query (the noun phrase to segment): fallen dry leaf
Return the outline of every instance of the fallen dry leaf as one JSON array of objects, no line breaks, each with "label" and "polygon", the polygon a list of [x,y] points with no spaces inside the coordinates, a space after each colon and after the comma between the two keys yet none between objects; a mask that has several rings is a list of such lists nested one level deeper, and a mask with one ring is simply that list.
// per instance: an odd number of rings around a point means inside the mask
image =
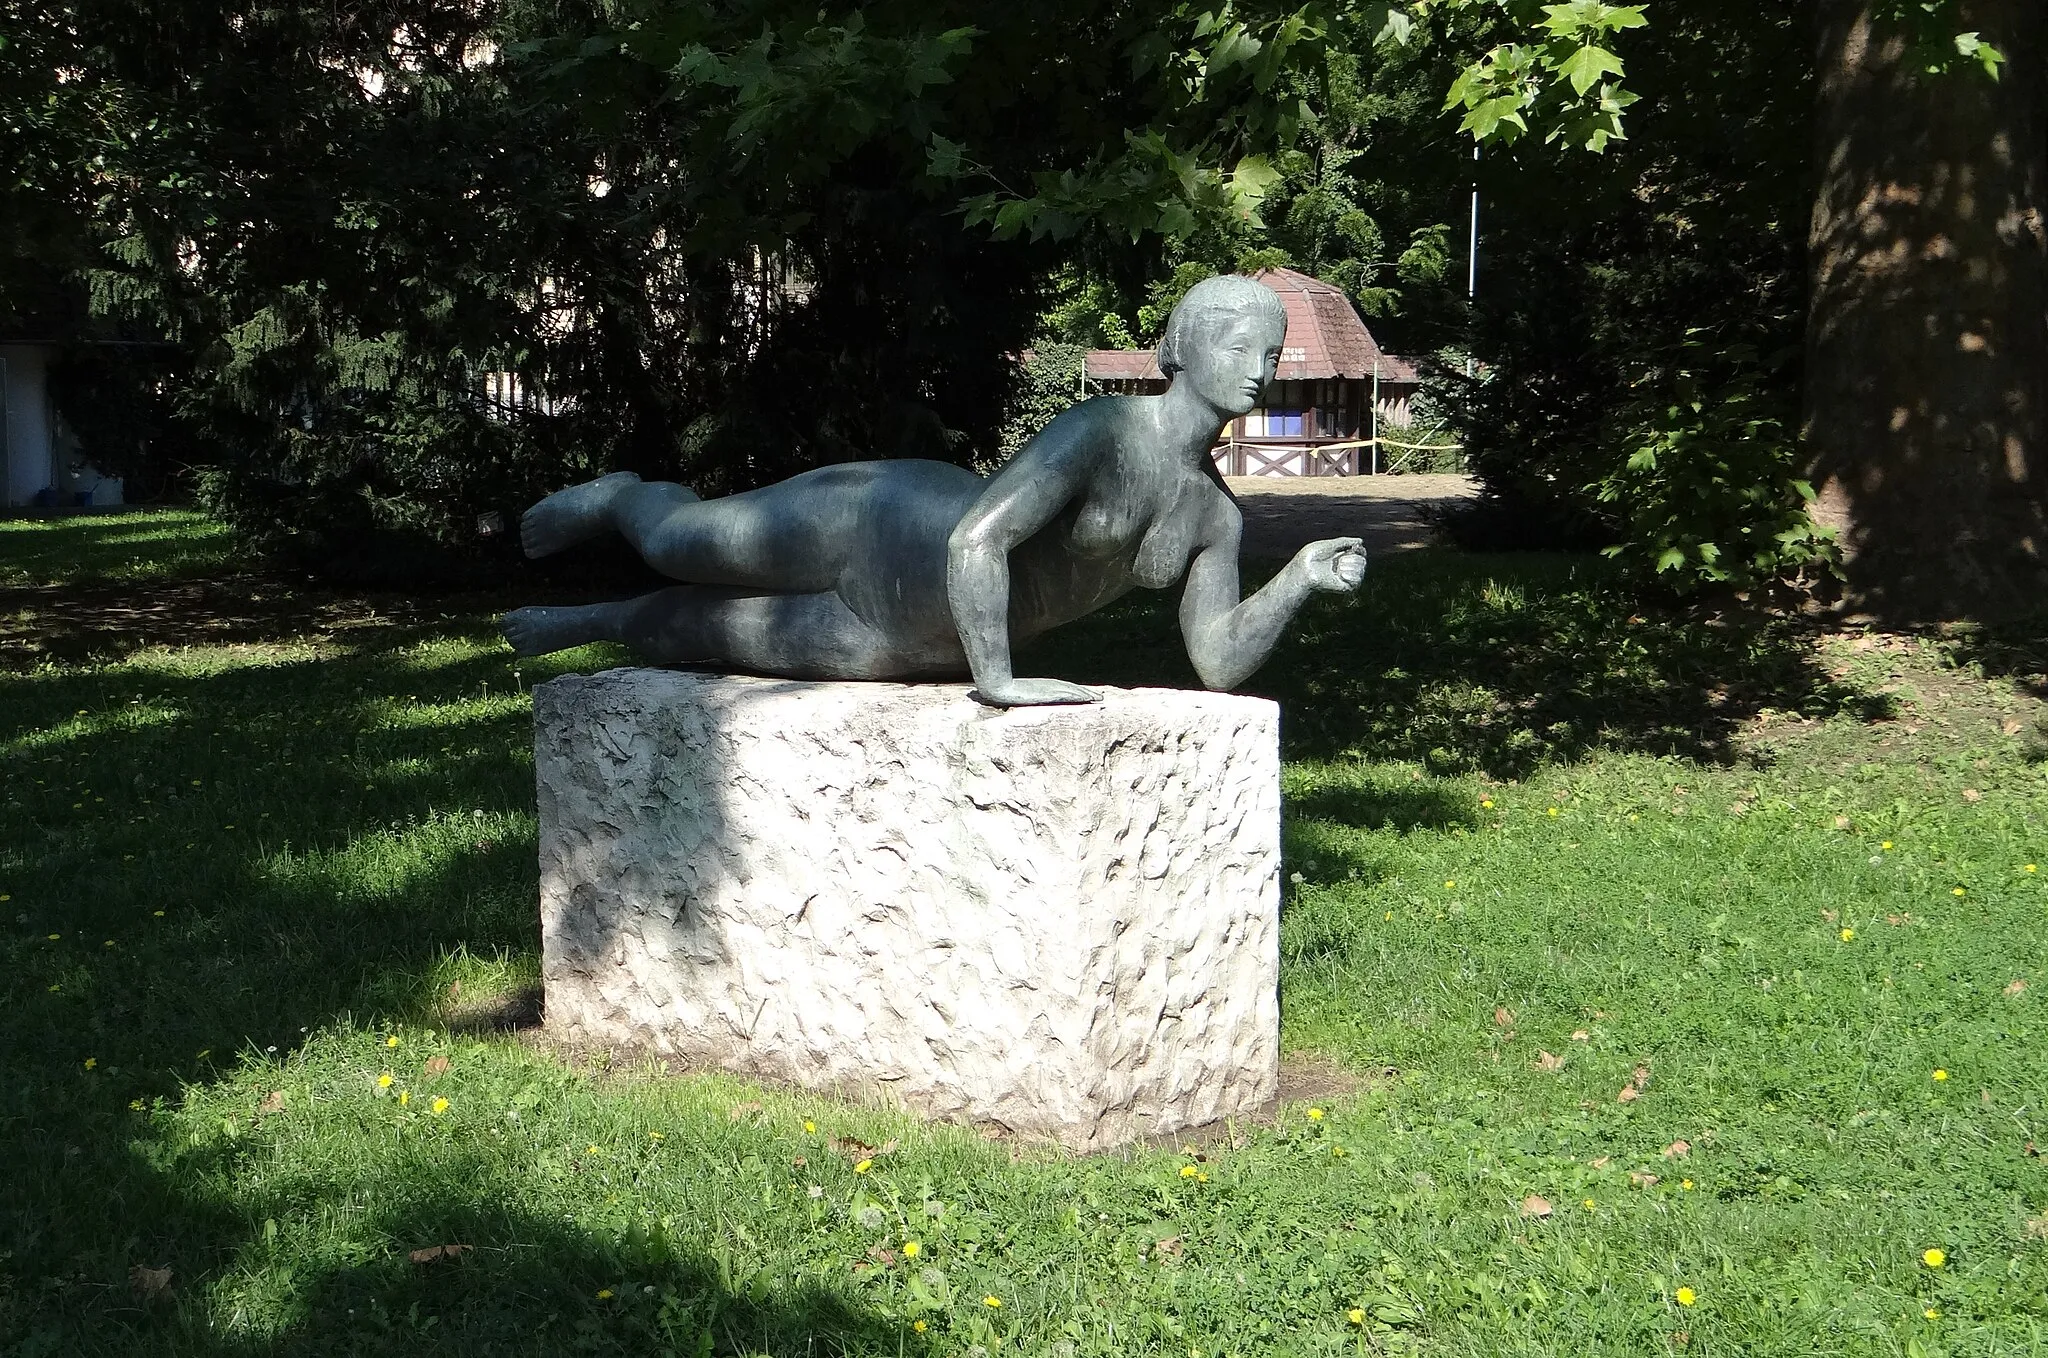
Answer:
[{"label": "fallen dry leaf", "polygon": [[830,1141],[832,1148],[846,1158],[857,1160],[869,1158],[875,1153],[874,1148],[853,1138],[835,1137]]},{"label": "fallen dry leaf", "polygon": [[805,1167],[808,1163],[807,1157],[801,1156],[797,1156],[793,1158],[792,1163],[794,1167]]},{"label": "fallen dry leaf", "polygon": [[1887,923],[1893,927],[1903,926],[1910,923],[1912,919],[1910,912],[1898,914],[1890,914],[1886,916]]},{"label": "fallen dry leaf", "polygon": [[461,992],[462,986],[461,980],[457,979],[450,984],[447,993],[447,997],[451,1000],[458,998]]},{"label": "fallen dry leaf", "polygon": [[1839,917],[1837,911],[1830,909],[1823,909],[1821,912],[1823,920],[1831,924],[1837,922]]},{"label": "fallen dry leaf", "polygon": [[1531,1194],[1522,1201],[1520,1210],[1523,1217],[1546,1218],[1552,1215],[1554,1209],[1549,1201],[1538,1195]]},{"label": "fallen dry leaf", "polygon": [[1852,823],[1849,817],[1837,815],[1834,819],[1834,825],[1837,830],[1847,830],[1851,828]]},{"label": "fallen dry leaf", "polygon": [[1155,1243],[1153,1252],[1156,1258],[1178,1258],[1183,1256],[1184,1249],[1180,1235],[1176,1235],[1161,1239]]},{"label": "fallen dry leaf", "polygon": [[129,1279],[132,1292],[144,1300],[153,1300],[168,1294],[173,1273],[170,1267],[152,1268],[138,1264],[130,1266]]},{"label": "fallen dry leaf", "polygon": [[1681,1348],[1685,1348],[1689,1346],[1691,1338],[1689,1331],[1681,1329],[1671,1333],[1670,1339],[1674,1346]]},{"label": "fallen dry leaf", "polygon": [[454,1260],[474,1248],[466,1244],[438,1245],[412,1250],[409,1256],[412,1264],[424,1266],[445,1260]]},{"label": "fallen dry leaf", "polygon": [[1625,1087],[1617,1094],[1617,1102],[1631,1103],[1641,1098],[1641,1093],[1633,1084]]},{"label": "fallen dry leaf", "polygon": [[1660,1176],[1646,1171],[1631,1171],[1629,1177],[1631,1184],[1636,1187],[1641,1188],[1651,1187],[1660,1182]]},{"label": "fallen dry leaf", "polygon": [[1564,1059],[1546,1050],[1541,1050],[1533,1064],[1538,1069],[1547,1073],[1553,1073],[1562,1069],[1564,1064]]},{"label": "fallen dry leaf", "polygon": [[1980,801],[1983,795],[1979,790],[1972,788],[1964,788],[1961,794],[1965,801],[1973,803]]},{"label": "fallen dry leaf", "polygon": [[2007,997],[2016,997],[2024,993],[2027,988],[2027,984],[2024,978],[2016,978],[2003,988],[2002,994]]},{"label": "fallen dry leaf", "polygon": [[2017,735],[2023,728],[2023,723],[2016,719],[2009,719],[2001,724],[2001,729],[2005,735],[2010,736]]},{"label": "fallen dry leaf", "polygon": [[275,1090],[265,1096],[258,1106],[259,1114],[274,1114],[283,1111],[284,1105],[284,1096],[281,1090]]},{"label": "fallen dry leaf", "polygon": [[1573,1031],[1570,1035],[1570,1040],[1578,1042],[1584,1042],[1589,1040],[1590,1036],[1587,1030],[1581,1029]]},{"label": "fallen dry leaf", "polygon": [[763,1105],[758,1101],[749,1100],[740,1103],[732,1107],[729,1111],[729,1119],[736,1121],[761,1111]]},{"label": "fallen dry leaf", "polygon": [[1494,1021],[1498,1027],[1508,1027],[1513,1021],[1513,1014],[1506,1007],[1497,1007],[1494,1013]]},{"label": "fallen dry leaf", "polygon": [[892,1266],[898,1261],[895,1252],[879,1244],[871,1245],[868,1251],[869,1256],[885,1266]]},{"label": "fallen dry leaf", "polygon": [[1650,1079],[1650,1069],[1647,1064],[1638,1064],[1634,1069],[1631,1081],[1633,1087],[1640,1091],[1645,1090]]},{"label": "fallen dry leaf", "polygon": [[1663,1158],[1672,1159],[1683,1158],[1689,1155],[1692,1148],[1690,1142],[1680,1138],[1669,1144],[1662,1152]]},{"label": "fallen dry leaf", "polygon": [[426,1076],[437,1077],[447,1072],[450,1067],[449,1059],[443,1055],[436,1055],[427,1061],[424,1068]]},{"label": "fallen dry leaf", "polygon": [[1596,1169],[1601,1169],[1608,1165],[1611,1161],[1612,1157],[1609,1155],[1602,1155],[1592,1159],[1589,1163],[1590,1167]]},{"label": "fallen dry leaf", "polygon": [[[2048,1214],[2026,1220],[2025,1227],[2027,1236],[2032,1239],[2048,1241]],[[164,1270],[166,1277],[169,1270]]]}]

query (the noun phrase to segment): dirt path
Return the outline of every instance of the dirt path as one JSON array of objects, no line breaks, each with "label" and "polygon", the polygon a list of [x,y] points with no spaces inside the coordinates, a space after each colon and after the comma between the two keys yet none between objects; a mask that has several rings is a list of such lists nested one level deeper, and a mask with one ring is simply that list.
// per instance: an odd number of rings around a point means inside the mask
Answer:
[{"label": "dirt path", "polygon": [[1227,482],[1243,508],[1245,519],[1244,555],[1284,559],[1309,542],[1331,537],[1354,536],[1364,540],[1369,555],[1412,549],[1430,544],[1434,530],[1425,515],[1429,509],[1477,495],[1477,483],[1467,476],[1438,474],[1346,477],[1234,477]]}]

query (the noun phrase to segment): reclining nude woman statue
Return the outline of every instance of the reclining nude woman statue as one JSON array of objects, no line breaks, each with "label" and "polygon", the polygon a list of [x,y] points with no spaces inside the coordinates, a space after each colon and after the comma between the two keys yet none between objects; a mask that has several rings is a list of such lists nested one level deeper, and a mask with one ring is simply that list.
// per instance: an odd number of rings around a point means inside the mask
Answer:
[{"label": "reclining nude woman statue", "polygon": [[620,532],[652,567],[684,583],[616,604],[514,609],[501,622],[516,652],[536,655],[603,639],[630,644],[652,661],[807,679],[890,680],[972,677],[975,698],[999,706],[1093,702],[1100,695],[1075,683],[1013,674],[1012,645],[1100,608],[1138,586],[1162,590],[1186,576],[1179,621],[1197,676],[1212,690],[1233,687],[1262,665],[1286,624],[1312,591],[1347,592],[1361,583],[1367,562],[1358,538],[1310,543],[1264,587],[1241,601],[1238,568],[1242,515],[1215,475],[1210,451],[1225,423],[1251,410],[1276,370],[1287,323],[1278,294],[1244,277],[1217,277],[1195,286],[1172,313],[1158,355],[1170,386],[1161,396],[1095,397],[1062,412],[989,479],[936,460],[884,460],[827,466],[760,489],[704,502],[683,486],[617,473],[549,495],[522,517],[522,544],[529,557],[545,556],[606,531]]}]

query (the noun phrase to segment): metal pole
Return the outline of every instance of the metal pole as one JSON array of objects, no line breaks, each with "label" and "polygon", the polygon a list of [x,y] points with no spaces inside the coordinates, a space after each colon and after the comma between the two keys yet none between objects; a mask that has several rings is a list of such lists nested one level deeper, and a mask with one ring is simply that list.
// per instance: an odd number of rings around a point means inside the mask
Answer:
[{"label": "metal pole", "polygon": [[[1470,236],[1468,258],[1468,302],[1476,296],[1477,249],[1479,229],[1480,199],[1475,170],[1475,183],[1472,191]],[[1473,154],[1475,166],[1479,159],[1479,147],[1475,144]]]}]

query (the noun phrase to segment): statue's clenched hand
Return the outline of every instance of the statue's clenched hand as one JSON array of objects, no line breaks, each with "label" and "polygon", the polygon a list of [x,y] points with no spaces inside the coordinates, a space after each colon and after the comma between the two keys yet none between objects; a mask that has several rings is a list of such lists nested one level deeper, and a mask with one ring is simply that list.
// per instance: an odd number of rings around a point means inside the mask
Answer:
[{"label": "statue's clenched hand", "polygon": [[1030,678],[1009,678],[985,684],[979,684],[970,692],[973,698],[988,705],[1004,707],[1095,703],[1101,701],[1101,695],[1096,691],[1061,680]]},{"label": "statue's clenched hand", "polygon": [[1310,543],[1297,553],[1294,562],[1303,572],[1311,589],[1320,591],[1341,593],[1353,590],[1362,582],[1367,568],[1367,555],[1359,538],[1339,538]]}]

